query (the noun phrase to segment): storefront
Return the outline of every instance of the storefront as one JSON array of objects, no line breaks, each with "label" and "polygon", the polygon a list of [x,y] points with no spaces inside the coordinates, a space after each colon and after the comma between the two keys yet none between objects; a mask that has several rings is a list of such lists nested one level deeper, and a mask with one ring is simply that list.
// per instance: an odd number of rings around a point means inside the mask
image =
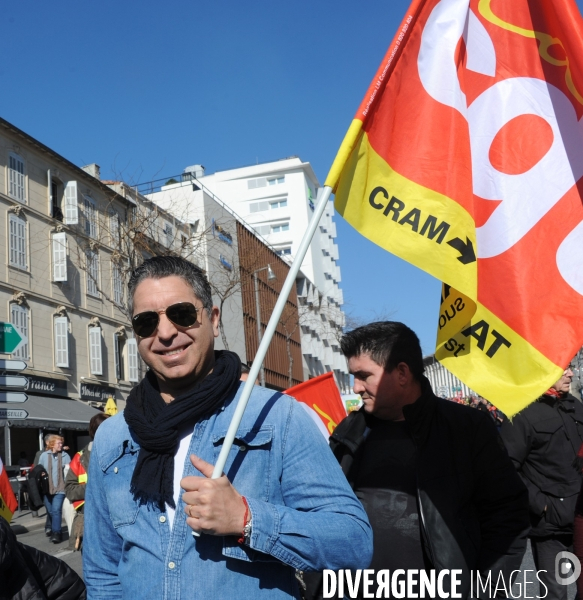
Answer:
[{"label": "storefront", "polygon": [[63,436],[70,455],[81,449],[89,442],[88,431],[89,419],[100,411],[79,400],[73,400],[68,397],[68,383],[66,379],[61,379],[37,376],[26,373],[29,383],[27,390],[28,400],[21,404],[9,406],[25,410],[29,415],[24,419],[0,420],[0,454],[5,465],[17,465],[22,456],[30,465],[37,451],[43,447],[43,439],[46,434],[55,433]]}]

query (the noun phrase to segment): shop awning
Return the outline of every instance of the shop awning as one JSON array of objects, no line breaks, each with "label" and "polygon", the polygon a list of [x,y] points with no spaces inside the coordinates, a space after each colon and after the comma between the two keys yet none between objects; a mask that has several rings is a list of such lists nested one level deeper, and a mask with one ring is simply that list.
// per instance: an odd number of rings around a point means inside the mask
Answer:
[{"label": "shop awning", "polygon": [[23,409],[28,412],[28,418],[21,420],[7,420],[11,427],[43,428],[59,428],[73,430],[87,430],[90,418],[101,412],[80,401],[75,400],[33,395],[29,394],[27,402],[11,405],[10,408]]}]

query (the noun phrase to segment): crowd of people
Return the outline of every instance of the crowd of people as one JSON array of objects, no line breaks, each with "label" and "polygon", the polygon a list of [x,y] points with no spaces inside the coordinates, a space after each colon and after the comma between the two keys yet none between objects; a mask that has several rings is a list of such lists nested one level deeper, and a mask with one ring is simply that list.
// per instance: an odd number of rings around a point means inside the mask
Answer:
[{"label": "crowd of people", "polygon": [[[124,412],[108,419],[105,414],[93,418],[90,426],[91,444],[69,459],[60,436],[48,436],[37,470],[45,473],[44,503],[47,510],[47,533],[56,544],[61,540],[61,507],[66,496],[78,514],[70,536],[82,551],[88,598],[226,598],[234,595],[243,599],[303,597],[310,600],[324,597],[323,570],[458,571],[461,576],[440,578],[441,593],[471,596],[474,574],[509,583],[520,567],[530,537],[534,559],[549,598],[566,599],[567,588],[554,578],[556,555],[566,551],[583,555],[583,536],[573,522],[583,523],[582,473],[583,461],[583,404],[569,394],[570,370],[538,400],[509,421],[482,397],[459,403],[437,398],[423,372],[422,354],[417,334],[400,322],[374,322],[346,333],[340,343],[363,406],[350,414],[334,429],[329,446],[311,419],[292,397],[255,385],[221,478],[212,479],[212,472],[244,385],[240,358],[230,351],[214,351],[219,318],[205,274],[190,262],[172,256],[148,259],[131,274],[128,297],[139,351],[149,370],[129,395]],[[24,598],[33,584],[43,591],[39,598],[64,599],[85,598],[83,586],[63,567],[62,584],[49,586],[31,565],[47,560],[40,554],[20,545],[5,524],[0,528],[0,590],[9,590],[7,597]],[[358,597],[369,597],[361,586]]]}]

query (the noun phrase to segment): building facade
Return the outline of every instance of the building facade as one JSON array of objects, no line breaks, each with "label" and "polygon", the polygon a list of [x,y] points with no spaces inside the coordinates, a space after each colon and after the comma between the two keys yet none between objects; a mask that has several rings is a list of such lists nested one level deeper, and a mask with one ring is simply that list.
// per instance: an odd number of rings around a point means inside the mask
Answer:
[{"label": "building facade", "polygon": [[425,370],[425,375],[428,379],[431,385],[433,392],[439,397],[447,399],[478,397],[478,394],[447,369],[436,359],[434,355],[430,355],[423,358]]},{"label": "building facade", "polygon": [[[243,363],[251,365],[258,348],[257,313],[256,304],[259,299],[260,321],[263,332],[289,269],[288,263],[227,206],[195,178],[199,171],[189,171],[160,185],[155,182],[141,186],[148,199],[186,223],[190,224],[200,237],[199,250],[201,265],[207,272],[213,293],[213,301],[221,310],[221,340],[217,347],[223,347],[238,353]],[[303,381],[302,358],[300,343],[300,332],[297,293],[293,290],[264,362],[266,385],[273,389],[283,390]],[[267,264],[275,274],[275,280],[266,279]],[[258,294],[255,294],[253,273],[257,271]]]},{"label": "building facade", "polygon": [[[179,218],[188,220],[197,191],[202,190],[229,206],[237,216],[239,221],[248,225],[254,230],[259,239],[264,240],[274,251],[291,264],[314,210],[316,199],[320,185],[309,163],[305,163],[295,156],[287,159],[219,172],[207,176],[201,164],[187,167],[183,173],[150,197],[163,206],[175,205]],[[339,342],[345,322],[338,251],[333,203],[329,202],[306,256],[303,260],[297,286],[300,315],[300,331],[304,380],[333,370],[340,389],[346,393],[350,387],[346,361],[340,350]],[[171,185],[182,185],[186,180],[191,186],[191,195],[185,193],[182,199],[168,200]]]},{"label": "building facade", "polygon": [[195,239],[191,228],[158,207],[123,183],[100,181],[98,166],[94,164],[80,168],[6,121],[0,119],[0,216],[5,222],[0,230],[0,264],[4,265],[0,275],[0,320],[14,325],[27,341],[7,357],[27,363],[23,373],[29,380],[26,403],[0,403],[0,408],[11,411],[0,416],[0,455],[5,464],[16,463],[23,453],[27,460],[32,461],[45,433],[58,432],[65,436],[65,444],[75,451],[88,443],[88,422],[112,397],[121,410],[132,387],[143,377],[144,371],[129,319],[126,288],[129,272],[147,257],[157,254],[177,254],[189,257],[194,253]]}]

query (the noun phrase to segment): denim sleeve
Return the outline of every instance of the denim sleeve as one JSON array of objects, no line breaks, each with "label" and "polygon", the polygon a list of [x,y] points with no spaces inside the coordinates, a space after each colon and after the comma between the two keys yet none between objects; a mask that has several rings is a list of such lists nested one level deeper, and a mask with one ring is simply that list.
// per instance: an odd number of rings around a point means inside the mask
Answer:
[{"label": "denim sleeve", "polygon": [[123,597],[121,585],[118,575],[118,570],[122,552],[122,541],[112,524],[109,514],[103,483],[103,472],[99,463],[99,447],[96,439],[93,448],[89,468],[84,515],[83,572],[88,594],[88,599],[119,599]]},{"label": "denim sleeve", "polygon": [[249,546],[255,550],[268,554],[297,569],[308,571],[318,571],[324,569],[360,569],[368,567],[372,559],[372,530],[363,507],[354,494],[324,438],[310,418],[295,400],[291,400],[282,445],[282,461],[281,484],[284,506],[248,498],[252,519],[252,532]]}]

